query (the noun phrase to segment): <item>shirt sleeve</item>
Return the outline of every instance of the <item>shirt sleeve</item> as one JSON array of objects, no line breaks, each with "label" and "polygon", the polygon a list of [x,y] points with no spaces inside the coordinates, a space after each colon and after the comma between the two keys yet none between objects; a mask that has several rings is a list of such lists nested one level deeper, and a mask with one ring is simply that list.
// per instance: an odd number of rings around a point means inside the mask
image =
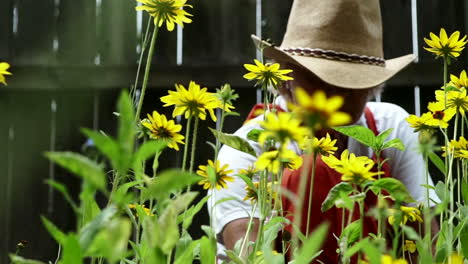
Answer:
[{"label": "shirt sleeve", "polygon": [[418,203],[425,203],[428,195],[430,206],[434,206],[435,204],[441,202],[433,189],[427,189],[424,185],[434,186],[432,179],[428,172],[422,155],[418,151],[419,143],[418,136],[409,125],[406,120],[409,115],[406,111],[397,105],[386,103],[375,103],[371,109],[374,115],[378,129],[381,132],[393,127],[393,130],[387,139],[399,138],[405,146],[405,151],[401,151],[394,148],[390,148],[383,151],[384,158],[389,158],[389,164],[392,177],[398,179],[405,185],[412,196]]}]

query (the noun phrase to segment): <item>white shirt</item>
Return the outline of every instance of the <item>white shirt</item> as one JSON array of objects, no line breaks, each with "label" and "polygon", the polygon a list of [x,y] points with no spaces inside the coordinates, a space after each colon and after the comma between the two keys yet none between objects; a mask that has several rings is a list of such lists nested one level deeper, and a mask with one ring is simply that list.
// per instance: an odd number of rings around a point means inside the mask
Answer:
[{"label": "white shirt", "polygon": [[[373,114],[376,123],[377,131],[382,132],[390,128],[394,128],[387,139],[399,138],[406,147],[405,152],[392,148],[383,151],[383,156],[388,159],[392,177],[401,181],[408,189],[410,193],[417,202],[425,202],[426,192],[426,188],[420,185],[426,184],[426,177],[425,166],[422,155],[417,152],[418,142],[418,134],[413,132],[413,130],[405,120],[409,115],[405,110],[395,104],[369,102],[366,106],[370,109]],[[218,159],[222,165],[229,164],[229,168],[234,170],[234,181],[227,184],[228,188],[219,190],[210,190],[208,194],[212,196],[208,199],[208,209],[217,234],[221,232],[226,224],[236,219],[249,217],[253,214],[254,217],[259,217],[258,211],[252,213],[252,204],[248,201],[243,201],[246,194],[245,184],[241,178],[235,176],[240,169],[245,169],[256,161],[255,157],[227,146],[223,146],[219,153]],[[347,147],[350,153],[360,156],[372,157],[373,153],[371,149],[364,146],[353,139],[349,138]],[[254,128],[260,128],[258,121],[263,120],[263,116],[259,116],[241,127],[233,134],[246,139],[247,133]],[[257,142],[249,141],[258,156],[261,152],[261,147]],[[440,201],[435,192],[431,189],[429,193],[431,199],[437,202]],[[301,151],[296,144],[292,144],[288,147],[300,155]],[[368,127],[364,116],[364,114],[356,124]],[[225,201],[213,206],[216,202],[228,198],[232,198],[227,201]],[[284,103],[281,98],[279,104],[285,110]],[[223,247],[218,247],[218,253],[223,252]],[[434,184],[429,176],[429,186]]]}]

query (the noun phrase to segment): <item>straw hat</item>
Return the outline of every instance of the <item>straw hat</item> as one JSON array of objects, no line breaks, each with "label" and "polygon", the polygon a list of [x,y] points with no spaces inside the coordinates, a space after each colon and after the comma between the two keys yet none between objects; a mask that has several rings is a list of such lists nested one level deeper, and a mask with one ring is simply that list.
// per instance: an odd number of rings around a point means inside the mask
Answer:
[{"label": "straw hat", "polygon": [[412,62],[416,57],[412,54],[387,60],[383,56],[382,26],[379,0],[295,0],[292,7],[282,45],[276,48],[252,34],[253,41],[258,45],[267,45],[263,52],[265,56],[280,62],[288,62],[302,66],[309,70],[325,82],[335,86],[353,89],[363,89],[377,86],[383,83]]}]

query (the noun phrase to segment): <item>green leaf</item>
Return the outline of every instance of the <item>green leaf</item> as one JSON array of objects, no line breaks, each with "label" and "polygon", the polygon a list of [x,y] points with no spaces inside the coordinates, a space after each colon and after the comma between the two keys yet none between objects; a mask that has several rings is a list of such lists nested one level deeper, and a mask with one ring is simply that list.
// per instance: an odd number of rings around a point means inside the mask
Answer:
[{"label": "green leaf", "polygon": [[253,190],[254,190],[258,189],[254,186],[252,179],[247,176],[242,174],[238,174],[237,176],[241,178],[247,185],[249,187]]},{"label": "green leaf", "polygon": [[[463,199],[463,201],[466,203],[464,204],[468,204],[468,185],[467,180],[463,179],[460,181],[462,182],[461,191]],[[468,255],[464,255],[467,256],[468,256]]]},{"label": "green leaf", "polygon": [[158,221],[159,225],[160,233],[160,239],[161,240],[157,241],[159,247],[164,254],[169,255],[176,245],[177,241],[178,241],[180,236],[177,221],[177,215],[176,208],[172,207],[167,207],[162,214]]},{"label": "green leaf", "polygon": [[262,129],[254,129],[250,130],[247,134],[247,139],[253,141],[258,142],[258,139],[260,135],[264,130]]},{"label": "green leaf", "polygon": [[415,202],[415,201],[412,197],[404,184],[400,181],[394,178],[383,178],[373,182],[372,185],[373,187],[377,187],[385,190],[394,198],[398,201],[404,202],[408,203]]},{"label": "green leaf", "polygon": [[144,183],[144,180],[139,180],[135,181],[131,181],[123,184],[119,186],[113,195],[110,199],[117,204],[122,205],[126,205],[131,202],[127,199],[129,199],[133,197],[133,193],[129,193],[128,190],[133,187]]},{"label": "green leaf", "polygon": [[347,195],[352,192],[353,188],[348,182],[341,182],[336,185],[330,190],[321,207],[322,212],[324,212],[332,208],[338,198],[340,198],[340,193],[344,193]]},{"label": "green leaf", "polygon": [[160,201],[167,197],[171,192],[175,191],[180,190],[192,184],[201,180],[201,177],[193,173],[187,172],[182,171],[177,169],[169,169],[159,173],[158,177],[152,179],[148,184],[147,189],[145,189],[143,196],[146,198],[152,198]]},{"label": "green leaf", "polygon": [[101,166],[95,162],[84,156],[76,153],[70,152],[46,152],[46,156],[51,160],[71,172],[80,177],[87,182],[99,190],[106,191],[106,177]]},{"label": "green leaf", "polygon": [[233,111],[229,112],[226,112],[224,113],[225,117],[230,116],[240,116],[240,113]]},{"label": "green leaf", "polygon": [[230,261],[236,264],[246,264],[234,251],[230,250],[226,250],[225,252],[227,256],[228,256]]},{"label": "green leaf", "polygon": [[14,255],[15,254],[10,254],[9,256],[12,263],[13,264],[45,264],[44,262],[36,260],[26,259],[20,256]]},{"label": "green leaf", "polygon": [[204,204],[206,203],[210,196],[206,196],[198,202],[195,206],[191,206],[188,210],[186,210],[184,214],[178,216],[178,223],[181,223],[182,221],[182,225],[183,229],[188,229],[192,223],[193,221],[194,216],[202,209]]},{"label": "green leaf", "polygon": [[185,247],[183,251],[181,249],[181,254],[177,254],[178,251],[179,253],[179,250],[177,250],[174,264],[180,264],[193,263],[194,257],[194,249],[198,246],[199,246],[200,241],[196,240],[198,241],[192,241],[187,245],[189,246]]},{"label": "green leaf", "polygon": [[444,183],[440,181],[436,184],[435,189],[435,191],[438,196],[441,200],[443,203],[447,198],[448,200],[448,195],[447,197],[446,192],[445,183]]},{"label": "green leaf", "polygon": [[[128,158],[133,151],[133,147],[136,135],[134,110],[131,99],[127,91],[123,90],[120,95],[117,106],[119,114],[118,140],[119,147],[121,152],[121,162],[126,162],[122,158]],[[136,118],[139,120],[139,117]]]},{"label": "green leaf", "polygon": [[61,261],[61,264],[82,264],[83,262],[83,252],[80,246],[80,244],[77,238],[74,234],[69,234],[66,239],[64,244],[63,245],[63,253]]},{"label": "green leaf", "polygon": [[382,132],[378,135],[376,137],[376,145],[381,146],[383,146],[383,144],[385,140],[393,130],[393,128],[389,128],[391,129],[388,129]]},{"label": "green leaf", "polygon": [[362,126],[355,125],[351,126],[333,127],[333,129],[345,135],[353,138],[364,145],[373,148],[371,149],[376,149],[375,147],[376,137],[373,132],[372,130],[363,126]]},{"label": "green leaf", "polygon": [[187,209],[188,207],[196,197],[198,194],[198,192],[186,192],[176,197],[175,199],[171,200],[168,206],[173,208],[175,211],[176,215],[178,215]]},{"label": "green leaf", "polygon": [[418,233],[411,227],[406,225],[402,225],[399,227],[401,227],[408,239],[415,240],[419,240],[421,239]]},{"label": "green leaf", "polygon": [[82,249],[86,251],[91,244],[95,237],[98,232],[108,225],[113,216],[117,213],[117,209],[114,207],[107,207],[97,216],[82,229],[79,234],[79,242]]},{"label": "green leaf", "polygon": [[78,213],[78,207],[71,197],[66,186],[63,184],[58,182],[51,179],[46,180],[46,182],[48,185],[52,187],[60,193],[62,194],[65,199],[69,204],[71,206],[75,213]]},{"label": "green leaf", "polygon": [[379,249],[369,241],[368,237],[356,243],[344,253],[345,257],[349,258],[352,256],[356,253],[362,250],[365,254],[371,264],[380,264],[381,253]]},{"label": "green leaf", "polygon": [[143,168],[142,166],[143,162],[150,158],[154,157],[159,153],[160,153],[164,150],[168,143],[162,140],[151,140],[142,144],[136,152],[133,157],[132,166],[136,174],[138,173],[143,174]]},{"label": "green leaf", "polygon": [[346,240],[347,249],[351,244],[352,244],[358,240],[360,235],[361,225],[361,221],[359,220],[355,220],[357,221],[354,221],[345,228],[340,236],[340,242],[341,244],[345,238]]},{"label": "green leaf", "polygon": [[205,236],[203,236],[200,240],[200,258],[201,264],[211,264],[215,263],[216,251],[216,242],[213,238],[209,238]]},{"label": "green leaf", "polygon": [[62,245],[65,244],[67,238],[66,234],[61,231],[61,230],[45,217],[43,216],[41,216],[41,220],[51,236],[56,240],[58,244]]},{"label": "green leaf", "polygon": [[460,241],[462,249],[462,251],[464,256],[468,256],[468,225],[465,225],[462,229],[460,235]]},{"label": "green leaf", "polygon": [[317,252],[320,250],[321,246],[327,235],[328,223],[324,223],[319,226],[309,237],[304,243],[302,247],[299,250],[297,255],[295,259],[295,263],[310,263],[313,259]]},{"label": "green leaf", "polygon": [[405,147],[402,141],[398,138],[394,138],[394,139],[388,141],[383,144],[382,149],[383,150],[389,148],[395,148],[401,151],[404,151],[405,149]]},{"label": "green leaf", "polygon": [[244,139],[234,135],[220,132],[211,128],[209,128],[210,130],[219,141],[224,144],[242,152],[249,154],[255,157],[256,157],[256,154],[254,150],[248,142]]},{"label": "green leaf", "polygon": [[446,172],[445,162],[436,154],[434,152],[430,152],[429,151],[428,156],[431,161],[442,173],[443,174],[447,173]]},{"label": "green leaf", "polygon": [[[102,256],[106,258],[110,263],[114,263],[119,260],[123,258],[127,255],[127,251],[128,243],[131,233],[132,228],[130,220],[123,218],[115,218],[110,221],[97,235],[92,244],[89,251],[92,253],[96,252],[98,256]],[[112,241],[112,243],[108,242]]]},{"label": "green leaf", "polygon": [[83,128],[82,131],[85,135],[91,139],[98,150],[103,154],[110,160],[112,165],[114,168],[118,168],[119,156],[120,158],[119,151],[119,147],[116,141],[109,136],[103,134],[89,129]]}]

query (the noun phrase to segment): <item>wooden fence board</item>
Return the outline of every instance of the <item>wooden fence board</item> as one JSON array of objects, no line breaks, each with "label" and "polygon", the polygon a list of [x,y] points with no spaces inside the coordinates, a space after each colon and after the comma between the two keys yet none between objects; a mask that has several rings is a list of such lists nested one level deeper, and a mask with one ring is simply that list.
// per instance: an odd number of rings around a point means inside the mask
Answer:
[{"label": "wooden fence board", "polygon": [[96,18],[96,1],[60,0],[60,11],[57,24],[59,45],[58,54],[58,60],[61,65],[93,65],[97,54]]},{"label": "wooden fence board", "polygon": [[412,35],[411,12],[411,1],[381,1],[383,31],[384,53],[386,59],[393,58],[412,53]]},{"label": "wooden fence board", "polygon": [[291,0],[283,1],[263,1],[262,5],[263,9],[263,14],[264,18],[262,19],[263,23],[262,31],[263,39],[269,39],[274,44],[279,46],[281,43],[285,32],[290,10],[291,8],[292,2]]},{"label": "wooden fence board", "polygon": [[12,0],[2,0],[0,3],[0,60],[8,60],[10,55],[9,52],[9,48],[11,39],[12,27]]},{"label": "wooden fence board", "polygon": [[136,55],[136,46],[137,42],[136,35],[136,12],[134,8],[136,4],[136,1],[125,1],[103,0],[101,8],[100,24],[98,24],[98,30],[99,52],[101,55],[101,63],[104,65],[131,65],[135,64],[137,60]]},{"label": "wooden fence board", "polygon": [[45,0],[40,2],[40,4],[35,0],[26,0],[22,1],[15,1],[15,5],[17,9],[18,18],[17,33],[13,32],[13,42],[11,47],[13,55],[12,63],[16,65],[45,65],[49,64],[52,57],[53,45],[53,30],[55,23],[54,12],[55,8],[54,4],[54,0]]}]

